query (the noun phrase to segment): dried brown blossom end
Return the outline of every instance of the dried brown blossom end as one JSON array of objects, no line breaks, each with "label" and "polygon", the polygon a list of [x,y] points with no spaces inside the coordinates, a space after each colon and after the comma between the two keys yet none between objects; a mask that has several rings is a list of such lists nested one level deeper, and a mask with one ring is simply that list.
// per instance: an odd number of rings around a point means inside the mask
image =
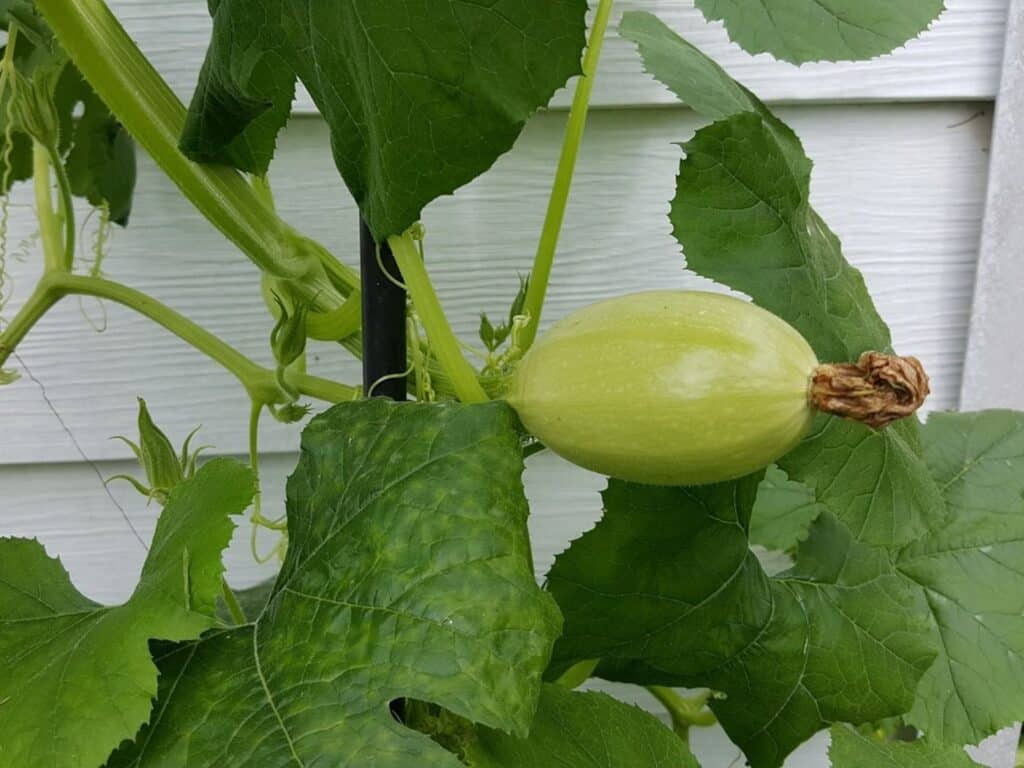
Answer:
[{"label": "dried brown blossom end", "polygon": [[916,412],[930,393],[929,379],[920,361],[913,357],[902,357],[875,352],[865,352],[855,364],[824,364],[815,369],[812,378],[810,396],[813,405],[822,411],[861,422],[878,429]]}]

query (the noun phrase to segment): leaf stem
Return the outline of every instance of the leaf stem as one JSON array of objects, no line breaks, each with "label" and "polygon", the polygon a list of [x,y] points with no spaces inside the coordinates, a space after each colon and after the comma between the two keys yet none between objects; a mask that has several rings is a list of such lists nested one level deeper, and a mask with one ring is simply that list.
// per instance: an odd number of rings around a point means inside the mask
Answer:
[{"label": "leaf stem", "polygon": [[555,684],[571,690],[577,688],[592,677],[601,660],[599,659],[591,659],[579,662],[564,672],[555,682]]},{"label": "leaf stem", "polygon": [[228,584],[226,580],[222,580],[222,596],[233,621],[240,626],[247,623],[247,619],[243,610],[235,594]]},{"label": "leaf stem", "polygon": [[484,402],[489,399],[478,379],[475,371],[463,355],[459,343],[448,322],[429,277],[417,246],[409,233],[399,236],[392,236],[388,240],[409,294],[429,339],[432,351],[449,377],[452,388],[457,398],[465,403]]},{"label": "leaf stem", "polygon": [[606,31],[615,0],[600,0],[595,16],[582,66],[582,74],[577,83],[558,166],[524,304],[523,313],[531,318],[530,324],[524,329],[521,341],[523,350],[529,349],[536,337],[568,201],[589,110],[590,100]]},{"label": "leaf stem", "polygon": [[248,443],[250,466],[256,481],[256,487],[253,502],[253,517],[255,530],[255,521],[262,518],[262,492],[259,462],[259,423],[265,404],[252,399],[251,403],[248,434]]},{"label": "leaf stem", "polygon": [[717,723],[717,717],[705,707],[712,695],[711,691],[705,691],[691,698],[686,698],[680,695],[672,688],[651,685],[645,688],[666,708],[671,718],[674,731],[685,741],[689,741],[689,731],[691,727],[708,727]]},{"label": "leaf stem", "polygon": [[276,206],[271,186],[268,178],[265,174],[261,176],[251,176],[251,185],[254,191],[269,211],[276,213]]},{"label": "leaf stem", "polygon": [[[97,277],[76,275],[57,271],[45,274],[29,299],[0,335],[0,368],[5,363],[18,344],[47,310],[67,295],[91,296],[119,303],[147,317],[220,364],[236,377],[253,399],[270,404],[288,400],[277,384],[274,371],[260,366],[202,327],[146,294],[118,283]],[[297,371],[288,371],[288,384],[301,394],[330,402],[349,401],[359,396],[360,389]]]},{"label": "leaf stem", "polygon": [[65,271],[71,271],[73,267],[76,243],[76,230],[73,197],[70,181],[58,150],[55,146],[47,146],[46,150],[56,178],[59,192],[59,217],[64,225],[63,257],[62,266]]},{"label": "leaf stem", "polygon": [[275,402],[278,398],[273,395],[276,388],[266,389],[263,374],[266,370],[205,329],[144,293],[107,279],[72,275],[56,274],[42,278],[55,290],[64,295],[82,295],[105,299],[121,304],[147,317],[220,364],[235,376],[248,389],[254,389],[256,393]]},{"label": "leaf stem", "polygon": [[53,206],[51,170],[51,155],[45,146],[37,141],[33,141],[33,178],[37,215],[40,226],[40,235],[44,257],[44,266],[46,271],[62,271],[65,258],[64,250],[61,240],[61,225]]},{"label": "leaf stem", "polygon": [[42,285],[38,285],[17,313],[0,334],[0,370],[4,366],[19,344],[33,327],[61,298],[60,294]]},{"label": "leaf stem", "polygon": [[344,384],[328,379],[289,369],[285,375],[287,383],[302,395],[333,404],[352,401],[362,397],[362,391],[360,387]]},{"label": "leaf stem", "polygon": [[322,341],[342,341],[359,332],[361,325],[361,296],[357,294],[351,297],[338,309],[323,313],[316,312],[310,313],[307,319],[307,333],[309,338]]}]

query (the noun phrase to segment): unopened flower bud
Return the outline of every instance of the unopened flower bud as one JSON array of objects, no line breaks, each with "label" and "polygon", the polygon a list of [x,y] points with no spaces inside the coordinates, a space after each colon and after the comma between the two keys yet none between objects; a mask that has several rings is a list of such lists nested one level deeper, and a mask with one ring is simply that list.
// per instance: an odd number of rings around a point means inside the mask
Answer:
[{"label": "unopened flower bud", "polygon": [[279,297],[275,298],[282,312],[270,336],[272,351],[279,366],[286,367],[295,362],[305,351],[307,339],[306,319],[308,310],[306,305],[300,304],[296,307],[294,312],[290,314]]},{"label": "unopened flower bud", "polygon": [[184,480],[184,471],[177,453],[168,437],[153,421],[144,400],[139,397],[139,408],[138,425],[140,437],[139,448],[140,459],[150,487],[156,491],[168,492]]},{"label": "unopened flower bud", "polygon": [[31,80],[20,74],[16,75],[16,86],[13,99],[12,108],[15,125],[41,144],[48,147],[56,146],[59,139],[59,121],[53,96],[55,84],[55,76],[48,73],[35,75]]},{"label": "unopened flower bud", "polygon": [[298,422],[308,416],[311,410],[311,406],[304,404],[294,403],[289,404],[270,409],[272,414],[277,421],[287,424]]}]

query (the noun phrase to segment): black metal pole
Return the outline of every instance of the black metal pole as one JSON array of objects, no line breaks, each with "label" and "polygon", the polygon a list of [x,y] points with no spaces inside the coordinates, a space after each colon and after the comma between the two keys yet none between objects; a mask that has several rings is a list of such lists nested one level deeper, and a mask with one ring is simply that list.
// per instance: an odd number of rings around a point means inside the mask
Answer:
[{"label": "black metal pole", "polygon": [[[407,381],[403,374],[407,368],[406,325],[406,291],[394,281],[400,279],[400,271],[387,244],[382,244],[378,255],[377,245],[366,223],[360,219],[360,253],[362,304],[363,386],[366,396],[385,397],[395,400],[407,400]],[[405,699],[396,699],[389,704],[392,715],[401,723],[405,719]]]},{"label": "black metal pole", "polygon": [[406,292],[390,278],[400,280],[400,272],[387,243],[381,244],[379,260],[375,241],[365,222],[360,220],[360,248],[362,304],[363,382],[364,392],[369,396],[379,396],[405,401],[407,393],[406,377],[402,375],[407,370],[406,325]]}]

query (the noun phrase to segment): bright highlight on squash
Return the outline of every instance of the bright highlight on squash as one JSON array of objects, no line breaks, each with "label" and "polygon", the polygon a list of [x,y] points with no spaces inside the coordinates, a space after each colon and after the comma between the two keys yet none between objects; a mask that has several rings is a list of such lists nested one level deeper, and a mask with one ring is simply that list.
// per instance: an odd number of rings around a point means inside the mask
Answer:
[{"label": "bright highlight on squash", "polygon": [[928,378],[918,360],[868,351],[854,364],[820,364],[808,343],[793,327],[763,308],[726,295],[692,291],[656,291],[626,295],[588,306],[567,316],[537,341],[518,368],[507,398],[529,431],[559,455],[592,471],[639,483],[662,485],[699,485],[739,478],[775,461],[797,445],[807,431],[817,411],[828,412],[879,428],[917,411],[929,393]]}]

